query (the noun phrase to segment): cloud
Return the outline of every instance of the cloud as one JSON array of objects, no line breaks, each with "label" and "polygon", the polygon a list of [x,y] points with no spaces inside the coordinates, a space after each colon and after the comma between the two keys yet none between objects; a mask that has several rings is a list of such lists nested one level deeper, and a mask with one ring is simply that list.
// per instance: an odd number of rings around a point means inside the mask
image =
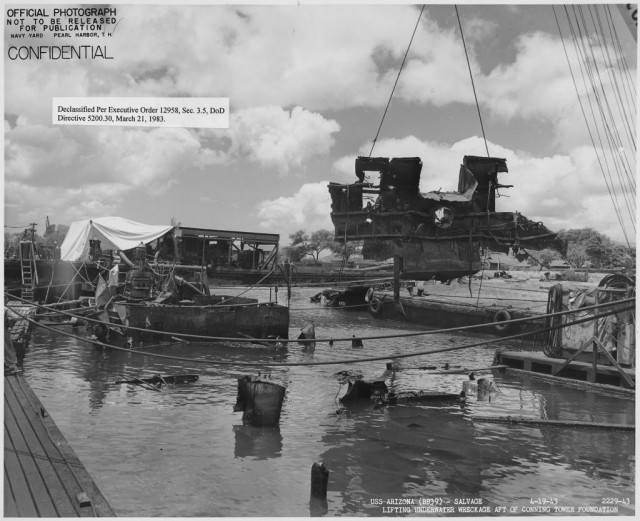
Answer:
[{"label": "cloud", "polygon": [[[181,6],[159,5],[153,7],[117,5],[119,25],[108,42],[108,52],[114,59],[61,63],[45,60],[26,62],[5,60],[6,88],[6,104],[10,112],[25,114],[39,123],[50,120],[50,96],[194,96],[198,97],[229,96],[233,111],[259,106],[304,107],[312,111],[336,110],[357,106],[381,107],[386,103],[407,45],[407,35],[415,25],[419,9],[412,5],[342,6]],[[430,19],[426,9],[416,37],[398,96],[408,99],[440,103],[463,99],[469,102],[464,56],[454,31],[440,27]],[[168,34],[189,35],[184,38],[167,38]],[[65,44],[86,43],[71,38]],[[52,43],[45,38],[40,44]]]},{"label": "cloud", "polygon": [[261,221],[260,227],[268,230],[277,229],[281,235],[286,236],[300,229],[310,232],[322,229],[332,230],[333,226],[330,219],[330,198],[328,190],[329,181],[303,184],[297,192],[290,196],[285,196],[272,200],[261,201],[257,208],[257,214]]},{"label": "cloud", "polygon": [[[21,116],[13,127],[5,120],[5,178],[16,200],[26,203],[35,194],[35,200],[52,201],[60,197],[61,190],[81,191],[82,197],[75,209],[91,207],[102,214],[117,210],[117,198],[106,204],[106,194],[127,188],[130,196],[139,193],[141,197],[159,195],[194,172],[205,172],[215,165],[226,165],[239,160],[247,160],[283,176],[293,169],[303,169],[310,157],[328,153],[334,142],[332,135],[341,128],[336,122],[298,107],[290,111],[277,107],[245,109],[234,114],[230,129],[215,131],[171,128],[55,126],[31,123]],[[61,205],[60,218],[68,221],[77,213],[68,205]],[[8,211],[22,211],[18,203]]]},{"label": "cloud", "polygon": [[336,121],[323,118],[320,114],[310,112],[297,106],[290,112],[279,107],[260,107],[243,110],[232,116],[228,133],[232,143],[229,154],[234,157],[243,157],[264,167],[275,170],[281,175],[288,173],[291,168],[300,168],[312,156],[328,153],[334,143],[332,134],[339,131],[340,127]]},{"label": "cloud", "polygon": [[284,175],[294,168],[301,168],[309,158],[319,154],[326,154],[334,143],[333,135],[341,127],[334,121],[297,107],[290,112],[278,107],[265,107],[244,110],[234,114],[231,127],[211,135],[185,128],[159,128],[56,126],[33,124],[21,116],[12,129],[5,120],[5,166],[7,179],[35,183],[41,186],[75,186],[82,183],[117,182],[161,192],[177,181],[186,169],[195,168],[203,169],[213,165],[225,164],[237,159],[246,159]]},{"label": "cloud", "polygon": [[87,184],[123,184],[134,188],[141,187],[150,192],[161,192],[175,182],[186,164],[190,164],[202,149],[200,143],[188,129],[174,128],[156,128],[152,129],[121,127],[94,127],[89,131],[84,127],[55,127],[33,124],[26,124],[19,119],[18,125],[5,133],[5,175],[7,180],[27,182],[39,185],[41,189],[48,187],[66,187],[71,188]]},{"label": "cloud", "polygon": [[88,184],[74,188],[62,187],[50,187],[42,189],[16,181],[5,182],[5,219],[8,225],[15,226],[22,226],[31,222],[42,224],[46,215],[55,216],[59,223],[69,224],[70,222],[95,216],[112,215],[117,213],[118,203],[126,194],[129,189],[128,185],[115,183],[104,183]]}]

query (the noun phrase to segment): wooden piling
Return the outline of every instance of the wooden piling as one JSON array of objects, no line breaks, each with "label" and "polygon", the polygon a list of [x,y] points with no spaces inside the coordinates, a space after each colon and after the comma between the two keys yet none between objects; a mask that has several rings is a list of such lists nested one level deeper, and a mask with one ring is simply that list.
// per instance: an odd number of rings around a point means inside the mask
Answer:
[{"label": "wooden piling", "polygon": [[323,463],[318,463],[314,462],[311,469],[311,498],[326,499],[328,483],[329,472]]},{"label": "wooden piling", "polygon": [[312,517],[317,517],[325,515],[328,511],[327,494],[329,471],[322,463],[313,463],[311,470],[310,512]]}]

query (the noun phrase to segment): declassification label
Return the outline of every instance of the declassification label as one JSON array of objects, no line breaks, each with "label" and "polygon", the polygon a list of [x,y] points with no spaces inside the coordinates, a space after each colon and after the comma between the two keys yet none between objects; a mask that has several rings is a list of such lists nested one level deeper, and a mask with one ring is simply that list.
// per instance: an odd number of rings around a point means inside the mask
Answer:
[{"label": "declassification label", "polygon": [[54,97],[52,104],[52,123],[60,125],[91,125],[114,126],[154,127],[217,128],[229,128],[229,98],[182,98],[104,97]]}]

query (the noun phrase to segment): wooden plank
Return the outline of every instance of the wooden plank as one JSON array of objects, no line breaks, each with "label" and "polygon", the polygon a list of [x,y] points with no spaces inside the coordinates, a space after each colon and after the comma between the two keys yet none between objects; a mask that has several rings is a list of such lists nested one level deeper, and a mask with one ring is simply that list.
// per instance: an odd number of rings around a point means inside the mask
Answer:
[{"label": "wooden plank", "polygon": [[[5,449],[5,453],[14,452],[17,456],[32,493],[39,515],[45,517],[58,517],[59,513],[50,492],[60,490],[58,477],[46,457],[45,451],[38,441],[28,417],[29,412],[21,409],[11,398],[12,389],[5,389],[6,400],[11,405],[9,409],[5,409],[5,422],[7,426],[5,438],[11,440]],[[17,448],[22,446],[26,445],[26,450]]]},{"label": "wooden plank", "polygon": [[597,429],[622,430],[626,430],[630,431],[635,430],[635,425],[602,423],[570,420],[560,420],[533,418],[518,416],[495,417],[485,416],[477,416],[472,419],[478,422],[500,423],[518,425],[547,426],[568,427],[572,428],[575,427]]},{"label": "wooden plank", "polygon": [[9,432],[13,436],[19,441],[19,436],[23,438],[24,442],[19,442],[25,446],[27,452],[31,451],[34,455],[44,457],[47,453],[40,440],[31,421],[32,417],[38,417],[40,411],[36,410],[19,388],[17,390],[13,385],[9,385],[5,390],[5,397],[6,401],[9,405],[10,415],[7,420],[13,418],[14,422],[9,424],[12,427]]},{"label": "wooden plank", "polygon": [[[47,490],[47,494],[51,501],[54,508],[54,512],[49,512],[45,517],[75,517],[77,514],[72,501],[65,489],[62,480],[70,477],[68,472],[57,472],[52,461],[47,456],[36,456],[32,453],[12,449],[18,454],[20,461],[23,458],[30,458],[34,463]],[[46,499],[42,499],[43,503],[47,505]],[[41,515],[46,515],[42,512]]]},{"label": "wooden plank", "polygon": [[[555,368],[561,365],[565,362],[564,358],[558,359],[548,357],[541,352],[515,351],[504,351],[500,352],[500,359],[510,359],[523,361],[529,359],[537,363],[545,363],[550,365]],[[616,368],[612,366],[605,366],[599,363],[598,368],[598,374],[618,376],[618,372]],[[578,360],[571,361],[571,368],[587,372],[591,367],[591,363]],[[632,378],[635,378],[635,368],[622,368],[624,372]]]},{"label": "wooden plank", "polygon": [[4,472],[4,496],[3,494],[4,506],[3,513],[4,517],[19,517],[19,514],[16,502],[12,492],[9,478],[7,474],[7,470],[5,465]]},{"label": "wooden plank", "polygon": [[630,389],[623,387],[612,385],[595,383],[591,383],[583,380],[554,376],[546,374],[509,367],[504,370],[508,374],[514,374],[536,378],[552,382],[555,382],[574,387],[578,387],[584,389],[597,389],[610,392],[632,396],[635,396],[635,389]]},{"label": "wooden plank", "polygon": [[[13,492],[14,503],[20,516],[24,516],[23,511],[28,512],[29,517],[39,516],[52,517],[87,517],[106,516],[111,517],[115,515],[91,478],[53,421],[46,413],[40,401],[21,376],[5,376],[5,456],[9,455],[9,463],[14,466],[10,471],[5,462],[5,472],[9,477],[9,487]],[[87,495],[91,501],[87,506],[81,507],[77,498]],[[9,503],[5,508],[9,509],[14,507]],[[30,498],[32,503],[23,503]]]},{"label": "wooden plank", "polygon": [[[606,348],[599,339],[595,338],[594,341],[594,345],[596,345],[616,368],[621,375],[627,382],[632,390],[635,386],[635,382],[627,375],[623,369],[612,356],[607,350]],[[594,348],[594,352],[596,351]]]},{"label": "wooden plank", "polygon": [[65,461],[63,457],[55,446],[41,420],[40,411],[35,409],[36,405],[29,400],[18,382],[17,386],[13,381],[9,386],[10,390],[5,389],[5,394],[12,391],[19,407],[14,407],[17,411],[16,421],[21,425],[20,433],[24,436],[25,443],[43,477],[49,492],[60,510],[59,515],[76,516],[77,510],[72,500],[79,487],[72,470],[65,465],[54,468],[50,459]]},{"label": "wooden plank", "polygon": [[18,512],[20,517],[38,517],[38,512],[33,499],[30,488],[20,463],[16,454],[11,451],[4,450],[4,464],[6,476],[9,476],[12,490]]},{"label": "wooden plank", "polygon": [[[59,456],[57,459],[66,463],[57,463],[54,458],[54,466],[59,474],[66,472],[72,472],[73,483],[69,480],[62,480],[69,496],[78,514],[77,515],[92,517],[116,517],[114,512],[81,462],[51,417],[47,415],[40,419],[54,448]],[[75,499],[77,494],[84,492],[92,499],[92,506],[81,508]],[[41,403],[30,387],[25,382],[24,392],[31,402],[41,407]]]}]

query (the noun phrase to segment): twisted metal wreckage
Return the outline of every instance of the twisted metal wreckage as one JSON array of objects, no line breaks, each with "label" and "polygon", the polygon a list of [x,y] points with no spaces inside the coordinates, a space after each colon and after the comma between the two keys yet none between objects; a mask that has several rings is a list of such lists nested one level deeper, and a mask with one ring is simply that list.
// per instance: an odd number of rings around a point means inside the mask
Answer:
[{"label": "twisted metal wreckage", "polygon": [[[476,273],[481,270],[481,247],[490,244],[492,250],[507,253],[511,250],[521,260],[527,257],[526,248],[538,249],[551,248],[566,254],[566,244],[540,222],[533,221],[517,212],[495,212],[495,199],[499,196],[498,189],[513,186],[499,184],[498,173],[508,172],[505,158],[465,156],[459,172],[458,192],[433,191],[420,194],[419,189],[422,161],[417,157],[408,158],[358,157],[355,162],[356,182],[352,184],[329,183],[329,191],[332,199],[331,216],[335,229],[335,240],[342,242],[363,240],[363,257],[381,261],[394,256],[395,271],[401,279],[429,280],[433,278],[444,281]],[[379,184],[369,182],[366,173],[371,171],[380,173]]]}]

